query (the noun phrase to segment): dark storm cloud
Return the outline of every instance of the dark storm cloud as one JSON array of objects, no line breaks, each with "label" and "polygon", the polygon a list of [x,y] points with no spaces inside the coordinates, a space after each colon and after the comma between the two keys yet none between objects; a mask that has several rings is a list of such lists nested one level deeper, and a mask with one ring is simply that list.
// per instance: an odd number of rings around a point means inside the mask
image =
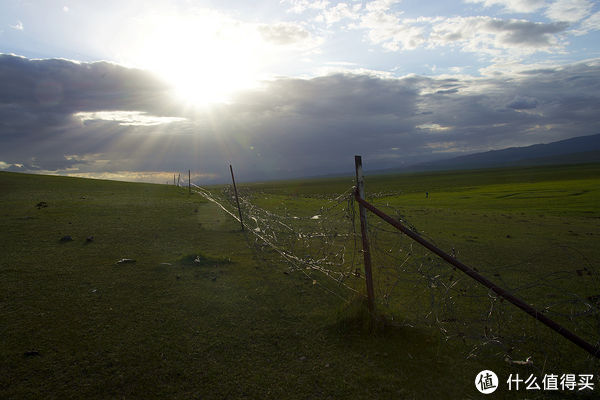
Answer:
[{"label": "dark storm cloud", "polygon": [[434,123],[453,127],[442,135],[466,150],[481,150],[506,146],[525,145],[600,132],[600,121],[596,112],[600,106],[600,65],[596,62],[579,64],[561,68],[547,69],[538,73],[525,72],[508,77],[465,81],[458,94],[445,96],[428,95],[423,98],[423,107],[432,112],[430,116]]},{"label": "dark storm cloud", "polygon": [[3,83],[0,89],[0,104],[18,104],[33,110],[66,113],[81,111],[106,110],[149,110],[158,111],[157,105],[161,103],[161,97],[168,87],[149,73],[144,71],[126,68],[112,63],[100,62],[81,64],[61,59],[33,60],[0,53],[0,75]]},{"label": "dark storm cloud", "polygon": [[35,165],[25,160],[35,157],[40,169],[68,168],[73,165],[63,157],[62,151],[80,151],[93,147],[95,142],[101,141],[106,143],[114,133],[114,127],[106,126],[101,129],[85,129],[89,135],[80,136],[83,132],[81,120],[73,116],[79,112],[128,110],[152,113],[158,115],[174,111],[166,99],[167,86],[148,72],[128,68],[105,62],[99,62],[83,64],[61,59],[33,60],[12,55],[0,54],[0,138],[2,145],[0,160],[14,163]]},{"label": "dark storm cloud", "polygon": [[510,102],[507,106],[508,107],[517,110],[524,110],[533,109],[537,107],[538,103],[537,99],[526,97],[517,96],[517,97]]},{"label": "dark storm cloud", "polygon": [[276,81],[262,91],[238,98],[228,109],[244,132],[245,139],[257,152],[282,166],[310,173],[339,170],[351,164],[350,155],[363,154],[373,167],[388,167],[461,151],[480,151],[507,146],[526,145],[599,132],[600,124],[593,110],[600,106],[598,87],[599,66],[583,65],[555,69],[549,74],[531,76],[526,74],[496,78],[463,80],[430,78],[417,76],[400,79],[386,79],[357,75],[335,75],[306,80],[290,79]]},{"label": "dark storm cloud", "polygon": [[[169,102],[166,87],[149,73],[106,63],[78,64],[63,60],[31,60],[3,55],[0,62],[0,165],[12,164],[11,169],[56,170],[60,173],[97,173],[127,171],[171,171],[191,169],[208,174],[204,178],[226,176],[228,162],[234,163],[241,179],[277,178],[351,171],[353,154],[363,154],[367,168],[385,168],[467,152],[483,151],[495,148],[533,144],[600,132],[600,63],[593,62],[487,78],[442,79],[418,76],[390,79],[358,74],[339,74],[307,79],[279,79],[266,83],[262,88],[241,93],[229,103],[204,111],[186,111]],[[180,117],[184,119],[154,124],[144,120],[144,116]]]}]

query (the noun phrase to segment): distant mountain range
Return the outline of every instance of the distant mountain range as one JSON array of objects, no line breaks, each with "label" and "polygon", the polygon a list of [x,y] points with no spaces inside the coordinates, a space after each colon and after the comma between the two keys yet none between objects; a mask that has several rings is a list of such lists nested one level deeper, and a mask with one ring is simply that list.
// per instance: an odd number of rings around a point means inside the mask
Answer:
[{"label": "distant mountain range", "polygon": [[600,134],[586,136],[582,136],[545,144],[539,144],[523,147],[515,147],[472,154],[448,159],[416,164],[395,170],[399,171],[422,171],[487,168],[518,166],[529,166],[559,164],[568,164],[600,162]]}]

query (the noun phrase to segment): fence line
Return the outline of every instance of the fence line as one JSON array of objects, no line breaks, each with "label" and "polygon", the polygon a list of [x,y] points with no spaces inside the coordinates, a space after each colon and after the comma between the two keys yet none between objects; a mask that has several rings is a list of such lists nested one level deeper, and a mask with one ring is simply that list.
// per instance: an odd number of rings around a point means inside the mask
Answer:
[{"label": "fence line", "polygon": [[[544,301],[538,311],[523,313],[502,302],[502,294],[477,280],[462,279],[427,255],[428,246],[420,247],[410,235],[418,230],[396,209],[386,215],[395,222],[402,221],[405,231],[385,228],[390,222],[379,218],[370,219],[369,229],[376,282],[377,303],[388,307],[384,314],[395,322],[394,315],[398,309],[401,324],[414,326],[411,317],[418,323],[438,326],[444,337],[477,340],[468,357],[487,348],[492,350],[499,345],[504,348],[502,357],[508,359],[524,359],[533,354],[541,356],[539,367],[545,368],[548,357],[558,362],[567,360],[571,355],[559,352],[561,338],[550,331],[539,331],[536,324],[527,325],[527,320],[544,322],[546,312],[564,322],[574,323],[579,340],[566,337],[572,332],[557,323],[561,334],[597,358],[600,350],[582,339],[582,334],[595,341],[600,323],[600,295],[593,295],[600,286],[594,267],[585,255],[555,246],[534,253],[521,260],[512,260],[503,266],[488,264],[487,273],[492,274],[515,294],[534,296],[532,304]],[[322,282],[312,276],[312,271],[321,273],[339,286],[354,293],[364,293],[364,277],[361,270],[359,243],[361,239],[356,229],[357,223],[356,203],[368,209],[372,204],[355,197],[356,187],[352,187],[340,195],[303,197],[302,203],[275,201],[278,195],[264,197],[263,191],[241,187],[236,201],[234,190],[227,185],[219,194],[193,184],[194,190],[216,205],[245,227],[261,250],[271,249],[290,265],[290,271],[299,271],[322,288],[347,301],[342,292],[330,290],[326,280]],[[552,269],[544,269],[545,274],[532,276],[533,280],[526,281],[530,263],[541,257],[560,257],[561,262],[551,263]],[[562,268],[564,258],[566,265],[579,263],[577,274],[586,276],[573,284],[570,280],[574,270]],[[235,212],[237,201],[244,210],[243,224]],[[396,193],[381,195],[376,193],[369,197],[381,200]],[[319,210],[307,213],[311,204],[322,205]],[[559,279],[566,283],[569,290],[555,286]],[[260,207],[263,197],[269,210]],[[512,277],[517,286],[506,285]],[[382,203],[381,208],[390,209],[389,203]],[[482,292],[484,286],[492,290],[487,293]],[[454,247],[450,257],[456,259]],[[521,299],[522,305],[530,306]]]},{"label": "fence line", "polygon": [[[339,284],[356,293],[359,291],[343,283],[340,278],[336,278],[330,271],[320,266],[316,263],[304,260],[282,249],[260,233],[260,230],[254,229],[248,226],[246,230],[250,232],[274,250],[283,258],[294,265],[299,270],[303,270],[299,265],[303,265],[307,268],[317,271],[334,280]],[[192,184],[197,190],[196,192],[215,204],[244,226],[244,222],[237,216],[229,210],[213,197],[208,190],[192,183]]]},{"label": "fence line", "polygon": [[470,277],[507,300],[528,314],[575,344],[588,352],[596,358],[600,358],[600,348],[594,346],[584,340],[531,306],[504,289],[495,284],[469,267],[443,251],[417,234],[369,203],[363,199],[357,190],[355,193],[355,200],[363,206],[386,222],[402,232],[421,245],[425,247],[443,259],[448,263],[458,268]]}]

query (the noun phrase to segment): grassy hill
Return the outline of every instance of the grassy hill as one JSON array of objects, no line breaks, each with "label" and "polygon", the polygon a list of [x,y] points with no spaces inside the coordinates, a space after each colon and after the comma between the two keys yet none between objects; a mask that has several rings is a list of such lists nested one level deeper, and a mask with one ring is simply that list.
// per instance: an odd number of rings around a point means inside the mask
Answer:
[{"label": "grassy hill", "polygon": [[[316,285],[304,274],[290,273],[287,265],[274,254],[256,251],[252,234],[240,232],[238,223],[200,196],[172,186],[5,173],[0,173],[0,244],[0,371],[0,398],[287,398],[294,399],[317,398],[478,398],[472,380],[480,370],[491,369],[501,376],[530,369],[507,364],[502,358],[465,358],[466,346],[459,341],[446,342],[437,329],[426,327],[390,327],[372,332],[364,328],[360,300],[345,304],[337,287]],[[502,225],[524,240],[521,248],[495,246],[499,255],[515,253],[549,234],[554,241],[574,241],[573,231],[580,237],[576,244],[597,265],[598,211],[599,165],[588,166],[373,177],[367,179],[367,192],[390,191],[414,222],[443,243],[463,249],[470,262],[485,258],[486,246],[499,240],[494,236]],[[242,185],[242,191],[261,194],[260,205],[274,211],[285,201],[289,210],[301,209],[329,193],[339,193],[353,183],[347,179]],[[472,232],[453,239],[451,225],[462,220]],[[522,398],[526,392],[499,392],[495,398]],[[563,348],[582,360],[587,357],[568,342]],[[518,214],[529,223],[510,221],[500,215]],[[468,249],[473,236],[477,236],[476,250],[469,254]],[[559,194],[549,201],[537,195],[550,192]],[[495,220],[493,230],[488,220],[481,224],[481,213]],[[425,190],[430,192],[429,204],[421,199]],[[116,264],[125,257],[136,262]]]}]

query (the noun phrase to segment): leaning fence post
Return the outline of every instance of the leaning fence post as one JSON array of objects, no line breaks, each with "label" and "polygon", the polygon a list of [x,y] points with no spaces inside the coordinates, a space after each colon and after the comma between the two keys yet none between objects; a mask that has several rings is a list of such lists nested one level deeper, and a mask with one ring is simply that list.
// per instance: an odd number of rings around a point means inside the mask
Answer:
[{"label": "leaning fence post", "polygon": [[405,226],[399,221],[389,216],[361,198],[360,199],[357,193],[356,198],[358,202],[371,212],[399,230],[421,245],[437,255],[443,259],[448,263],[459,269],[473,279],[493,291],[497,294],[564,337],[588,352],[597,358],[600,358],[600,347],[591,344],[548,317],[543,312],[537,310],[529,304],[512,294],[508,291],[496,285],[480,274],[473,268],[471,268],[459,261],[413,231]]},{"label": "leaning fence post", "polygon": [[241,230],[244,231],[244,227],[242,219],[242,214],[239,201],[238,194],[234,177],[233,169],[230,163],[230,170],[233,184],[236,201],[238,209],[240,222],[241,226]]},{"label": "leaning fence post", "polygon": [[[366,210],[359,202],[359,208],[361,231],[363,251],[366,284],[368,301],[369,312],[374,313],[375,309],[374,300],[374,293],[372,277],[371,257],[370,252],[370,247],[367,229]],[[364,180],[362,166],[362,159],[360,155],[355,155],[355,162],[357,194],[361,199],[365,200]]]}]

